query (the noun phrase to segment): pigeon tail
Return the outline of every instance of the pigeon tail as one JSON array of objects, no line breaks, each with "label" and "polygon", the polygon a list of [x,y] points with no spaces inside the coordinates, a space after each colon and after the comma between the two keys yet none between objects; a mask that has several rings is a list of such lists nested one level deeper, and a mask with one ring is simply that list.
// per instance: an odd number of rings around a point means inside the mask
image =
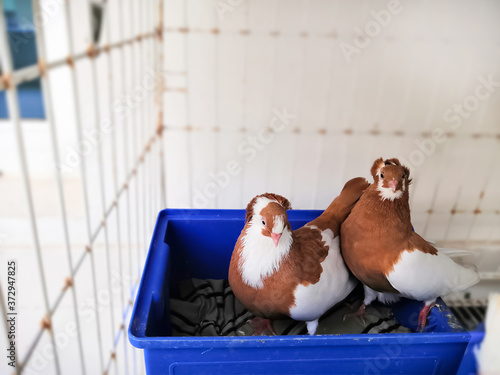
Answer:
[{"label": "pigeon tail", "polygon": [[480,279],[479,275],[475,268],[468,268],[457,264],[458,271],[456,275],[457,279],[454,284],[455,286],[452,292],[458,292],[466,289],[478,283]]}]

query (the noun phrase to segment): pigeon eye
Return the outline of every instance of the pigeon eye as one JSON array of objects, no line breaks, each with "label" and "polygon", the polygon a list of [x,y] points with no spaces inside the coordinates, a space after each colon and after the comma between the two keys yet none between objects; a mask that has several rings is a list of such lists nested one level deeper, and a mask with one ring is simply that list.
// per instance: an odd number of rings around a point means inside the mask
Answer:
[{"label": "pigeon eye", "polygon": [[265,221],[263,219],[262,224],[265,225],[266,225]]},{"label": "pigeon eye", "polygon": [[384,174],[382,172],[380,175],[381,178],[384,178]]}]

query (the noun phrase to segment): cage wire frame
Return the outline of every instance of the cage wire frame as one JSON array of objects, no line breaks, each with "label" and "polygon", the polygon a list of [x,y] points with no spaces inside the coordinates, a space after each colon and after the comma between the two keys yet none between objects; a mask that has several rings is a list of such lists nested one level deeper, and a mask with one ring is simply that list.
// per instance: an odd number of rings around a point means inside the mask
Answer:
[{"label": "cage wire frame", "polygon": [[[41,277],[45,316],[42,320],[42,327],[35,336],[26,356],[18,363],[17,374],[22,373],[44,334],[48,334],[54,348],[56,368],[59,374],[58,356],[53,337],[52,318],[66,292],[70,291],[76,319],[76,302],[78,298],[74,285],[74,279],[87,257],[91,265],[94,299],[97,305],[96,277],[93,250],[98,235],[103,235],[108,268],[107,275],[109,284],[109,225],[116,225],[120,273],[124,274],[123,257],[128,257],[129,274],[133,275],[132,259],[139,264],[146,246],[155,215],[155,201],[165,208],[166,190],[164,170],[163,137],[164,126],[163,93],[167,90],[161,73],[156,83],[154,103],[156,110],[152,112],[147,101],[132,110],[131,116],[124,117],[122,140],[115,131],[111,139],[113,174],[111,180],[114,193],[112,197],[106,197],[102,163],[103,156],[102,144],[98,141],[99,177],[97,183],[100,194],[99,199],[103,218],[96,226],[91,225],[86,160],[82,158],[80,168],[85,211],[87,243],[74,266],[70,249],[72,244],[68,231],[62,177],[56,174],[56,179],[66,251],[71,274],[63,281],[63,288],[53,304],[49,304],[35,211],[17,98],[17,85],[41,77],[46,117],[51,139],[53,159],[56,164],[60,159],[58,152],[58,133],[52,109],[53,104],[48,72],[63,66],[69,66],[74,101],[77,139],[81,145],[83,137],[78,85],[75,62],[90,59],[94,106],[96,106],[95,121],[100,122],[99,107],[104,100],[97,90],[97,59],[105,58],[110,71],[117,64],[109,51],[118,50],[124,67],[116,76],[110,75],[107,82],[110,88],[119,80],[124,84],[137,82],[139,68],[145,65],[144,49],[153,49],[153,65],[156,72],[163,68],[163,34],[181,34],[183,39],[186,86],[179,89],[187,98],[191,77],[188,69],[190,57],[188,51],[190,33],[202,33],[215,35],[215,49],[219,50],[220,23],[216,17],[215,29],[190,29],[187,17],[187,2],[183,3],[183,27],[163,27],[163,0],[150,0],[130,2],[131,12],[129,28],[133,29],[132,37],[126,37],[124,32],[125,6],[122,2],[108,1],[119,6],[119,40],[111,42],[110,23],[105,12],[103,35],[108,43],[89,45],[86,51],[75,51],[73,44],[73,29],[70,21],[72,2],[64,1],[64,14],[69,56],[47,62],[44,41],[44,24],[36,24],[38,64],[14,70],[7,39],[4,14],[0,11],[0,56],[3,72],[0,78],[0,90],[6,90],[10,118],[14,126],[34,246]],[[109,371],[116,356],[116,350],[120,340],[126,336],[125,321],[115,322],[113,316],[101,316],[97,313],[96,328],[100,367],[103,373]],[[244,59],[243,86],[247,85],[249,44],[247,36],[252,33],[248,7],[243,3],[244,23],[239,33],[242,37]],[[111,355],[106,357],[101,335],[104,319],[111,322],[112,337],[116,337]],[[132,280],[129,295],[122,286],[120,300],[123,316],[127,315],[135,294],[138,280]],[[432,217],[438,213],[435,202],[441,180],[434,188],[429,208],[426,213],[423,235],[427,232]],[[187,153],[189,171],[193,163],[191,150],[194,146],[191,134],[199,129],[188,125],[181,130],[188,132]],[[247,90],[243,89],[242,132],[249,128],[246,110]],[[447,238],[453,218],[460,212],[454,208],[448,220],[444,242],[451,246],[460,246]],[[277,7],[273,11],[273,44],[280,34],[276,21]],[[116,170],[118,164],[122,165],[128,173],[124,181],[118,181]],[[487,280],[500,280],[498,272],[481,272],[481,278]],[[79,359],[83,373],[86,373],[84,350],[79,339]],[[451,153],[450,142],[445,145],[444,157],[439,168],[443,169]],[[313,131],[323,135],[333,131],[326,126],[328,115],[325,111],[325,125]],[[191,123],[190,101],[186,100],[185,113],[187,125]],[[480,182],[483,191],[491,184],[491,172]],[[35,20],[40,16],[40,0],[33,0]],[[5,318],[7,312],[0,284],[0,307]],[[123,161],[117,158],[118,143],[125,145]],[[219,55],[215,53],[214,78],[219,76]],[[133,247],[131,235],[132,230],[143,240]],[[337,134],[351,134],[354,130],[347,128],[332,130]],[[271,70],[276,73],[276,49],[273,49]],[[187,173],[189,191],[193,185],[193,177],[191,172]],[[152,30],[144,31],[144,13]],[[483,194],[477,197],[475,214],[479,210]],[[465,242],[471,242],[472,223],[468,230]],[[305,64],[303,59],[300,64],[302,87]],[[488,169],[490,172],[500,152],[499,148]],[[140,219],[132,226],[131,217],[135,212]],[[274,96],[276,88],[272,79],[268,85]],[[303,22],[306,28],[309,9],[305,10]],[[113,96],[111,90],[107,107],[112,107]],[[219,128],[215,128],[216,142],[220,142]],[[379,135],[379,130],[374,128],[366,134]],[[491,245],[491,240],[486,240],[476,246]],[[127,63],[124,50],[128,51],[132,57]],[[216,101],[222,100],[217,89],[214,95]],[[329,75],[328,97],[331,91],[332,79]],[[437,92],[441,82],[437,80],[433,91]],[[291,130],[297,144],[296,130]],[[413,78],[415,66],[409,71]],[[216,112],[216,124],[221,114]],[[485,133],[480,137],[496,136]],[[139,188],[147,194],[139,195]],[[89,13],[91,1],[87,0]],[[123,344],[126,349],[128,344],[123,339]],[[404,134],[402,128],[395,131]],[[138,11],[134,12],[134,3]],[[301,48],[305,51],[305,42]]]},{"label": "cage wire frame", "polygon": [[[115,323],[113,301],[110,297],[110,317],[104,317],[96,310],[96,334],[99,353],[99,366],[102,374],[108,374],[113,366],[118,374],[117,357],[117,348],[121,340],[123,344],[125,374],[137,373],[136,352],[127,342],[127,319],[138,287],[141,269],[141,259],[146,253],[159,205],[165,208],[166,200],[163,142],[163,105],[164,79],[161,71],[163,64],[163,0],[152,0],[130,3],[130,26],[133,37],[125,39],[124,24],[124,3],[116,2],[119,9],[119,41],[111,43],[111,19],[107,1],[103,23],[105,44],[91,43],[85,52],[76,53],[74,48],[70,1],[63,1],[65,30],[67,34],[69,54],[66,58],[47,62],[44,34],[44,22],[35,22],[43,19],[40,0],[32,0],[38,63],[21,69],[14,69],[8,41],[4,12],[0,11],[0,62],[4,71],[0,79],[0,90],[5,90],[10,121],[14,126],[28,215],[39,272],[45,314],[24,358],[16,359],[15,374],[22,374],[45,333],[49,336],[57,375],[61,372],[58,350],[55,340],[52,319],[66,293],[70,291],[77,333],[79,363],[83,374],[87,373],[84,350],[78,313],[78,297],[75,285],[75,277],[87,258],[90,263],[94,302],[98,307],[96,273],[93,245],[101,231],[104,236],[108,289],[111,290],[111,279],[108,225],[116,225],[119,274],[124,281],[123,257],[128,256],[129,274],[138,276],[131,278],[128,292],[124,283],[120,283],[120,303],[121,319]],[[132,115],[123,117],[123,139],[119,140],[117,132],[111,135],[112,175],[113,197],[106,197],[103,157],[102,132],[98,132],[97,148],[100,200],[102,211],[102,220],[92,228],[89,205],[89,185],[85,157],[81,158],[80,170],[85,216],[87,242],[74,266],[71,250],[72,244],[69,232],[63,180],[60,171],[55,173],[61,222],[64,235],[64,245],[70,273],[63,281],[63,287],[52,305],[49,300],[43,260],[23,132],[21,125],[17,87],[21,83],[40,77],[54,165],[60,162],[58,131],[55,121],[49,71],[67,64],[70,71],[74,106],[77,138],[79,144],[83,143],[83,133],[78,83],[75,62],[85,59],[90,59],[95,122],[102,128],[100,108],[102,98],[99,93],[96,58],[107,59],[107,67],[111,73],[116,64],[110,51],[115,49],[119,51],[122,62],[120,80],[123,89],[128,84],[137,84],[139,80],[138,69],[147,65],[145,50],[151,52],[153,68],[158,77],[155,81],[154,98],[130,109]],[[118,181],[118,166],[117,143],[122,141],[124,148],[123,166],[128,172],[124,181]],[[103,348],[102,330],[107,324],[102,322],[109,320],[114,346],[110,348]],[[110,121],[115,122],[112,109],[114,74],[108,74]],[[0,309],[7,329],[7,309],[0,281]],[[125,197],[125,220],[121,220],[119,198]],[[89,15],[88,32],[92,35],[91,0],[87,0]],[[134,212],[138,216],[136,228],[132,228],[131,216]],[[137,246],[133,246],[131,235],[133,229],[137,234]],[[128,46],[131,57],[127,65],[124,50]],[[134,369],[130,370],[128,356],[132,352]],[[110,219],[114,212],[117,221],[113,224]],[[133,262],[137,262],[137,270],[133,271]],[[125,240],[120,236],[127,231]],[[140,66],[135,65],[139,56]],[[0,0],[0,10],[4,1]]]}]

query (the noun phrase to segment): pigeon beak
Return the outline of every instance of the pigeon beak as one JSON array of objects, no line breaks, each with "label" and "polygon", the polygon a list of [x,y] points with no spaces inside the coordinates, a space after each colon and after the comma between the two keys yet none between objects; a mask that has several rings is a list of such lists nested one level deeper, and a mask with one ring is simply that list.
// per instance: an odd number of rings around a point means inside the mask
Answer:
[{"label": "pigeon beak", "polygon": [[280,232],[279,234],[275,233],[271,233],[271,237],[275,244],[275,246],[278,246],[279,241],[282,234]]},{"label": "pigeon beak", "polygon": [[389,181],[388,183],[394,193],[396,190],[398,185],[398,181],[396,180],[391,180],[393,181]]}]

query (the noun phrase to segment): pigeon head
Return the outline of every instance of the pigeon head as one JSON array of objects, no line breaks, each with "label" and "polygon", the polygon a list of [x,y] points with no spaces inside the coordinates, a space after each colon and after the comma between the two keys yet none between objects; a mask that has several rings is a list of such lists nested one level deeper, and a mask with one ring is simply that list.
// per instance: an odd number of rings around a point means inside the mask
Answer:
[{"label": "pigeon head", "polygon": [[291,233],[291,227],[288,220],[286,210],[291,209],[291,204],[287,199],[279,195],[267,193],[254,197],[247,207],[246,219],[253,231],[258,231],[264,236],[269,238],[273,242],[275,247],[277,248],[283,235],[286,237],[290,237]]},{"label": "pigeon head", "polygon": [[383,160],[383,158],[379,158],[374,163],[371,169],[371,173],[374,179],[374,181],[380,194],[381,199],[393,201],[402,197],[407,190],[411,180],[409,177],[410,173],[409,169],[401,164],[398,159],[395,158]]}]

